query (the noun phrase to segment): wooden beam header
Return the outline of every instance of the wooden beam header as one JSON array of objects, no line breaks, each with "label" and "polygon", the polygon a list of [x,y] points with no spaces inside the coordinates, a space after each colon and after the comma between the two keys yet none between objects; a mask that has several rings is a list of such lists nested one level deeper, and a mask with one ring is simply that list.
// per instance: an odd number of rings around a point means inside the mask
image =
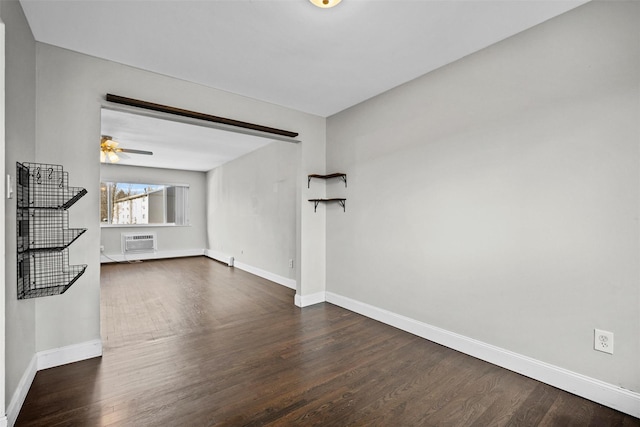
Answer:
[{"label": "wooden beam header", "polygon": [[191,118],[217,123],[268,133],[294,138],[298,136],[299,133],[269,127],[222,117],[192,111],[135,99],[125,97],[111,94],[106,94],[107,101],[130,106]]}]

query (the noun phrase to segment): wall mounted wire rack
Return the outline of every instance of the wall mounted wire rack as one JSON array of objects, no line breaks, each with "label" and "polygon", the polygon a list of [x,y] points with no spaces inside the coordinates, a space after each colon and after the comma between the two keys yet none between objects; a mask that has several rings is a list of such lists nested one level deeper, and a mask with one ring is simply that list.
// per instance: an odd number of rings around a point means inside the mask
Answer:
[{"label": "wall mounted wire rack", "polygon": [[17,163],[16,182],[17,214],[17,299],[22,299],[63,294],[84,272],[87,265],[69,265],[68,247],[87,230],[69,228],[68,209],[87,193],[86,188],[68,187],[68,174],[61,165],[25,162]]}]

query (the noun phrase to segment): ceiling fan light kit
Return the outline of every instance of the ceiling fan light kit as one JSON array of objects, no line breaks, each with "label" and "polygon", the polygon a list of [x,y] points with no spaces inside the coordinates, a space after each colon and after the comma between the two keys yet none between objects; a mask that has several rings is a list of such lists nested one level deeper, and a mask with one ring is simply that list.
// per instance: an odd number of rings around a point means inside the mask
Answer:
[{"label": "ceiling fan light kit", "polygon": [[119,160],[119,158],[115,152],[111,151],[107,153],[107,157],[111,163],[117,163]]},{"label": "ceiling fan light kit", "polygon": [[310,0],[311,3],[320,8],[330,8],[335,6],[341,2],[341,0]]},{"label": "ceiling fan light kit", "polygon": [[104,134],[101,138],[100,149],[100,159],[102,163],[106,163],[108,159],[109,163],[115,163],[119,161],[119,158],[116,153],[119,152],[118,145],[117,141],[113,141],[112,137]]},{"label": "ceiling fan light kit", "polygon": [[152,155],[154,152],[149,151],[130,149],[119,148],[119,143],[110,136],[106,135],[102,135],[101,139],[100,148],[100,159],[102,163],[106,163],[108,159],[109,163],[117,163],[120,159],[117,153],[128,153],[148,155]]}]

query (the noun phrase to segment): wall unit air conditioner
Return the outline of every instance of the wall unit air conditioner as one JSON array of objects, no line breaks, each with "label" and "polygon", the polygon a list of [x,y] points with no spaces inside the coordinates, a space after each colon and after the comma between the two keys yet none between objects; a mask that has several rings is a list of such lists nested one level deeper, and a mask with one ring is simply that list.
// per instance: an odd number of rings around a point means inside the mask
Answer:
[{"label": "wall unit air conditioner", "polygon": [[151,253],[156,251],[157,247],[157,238],[155,233],[122,233],[122,254],[137,253]]}]

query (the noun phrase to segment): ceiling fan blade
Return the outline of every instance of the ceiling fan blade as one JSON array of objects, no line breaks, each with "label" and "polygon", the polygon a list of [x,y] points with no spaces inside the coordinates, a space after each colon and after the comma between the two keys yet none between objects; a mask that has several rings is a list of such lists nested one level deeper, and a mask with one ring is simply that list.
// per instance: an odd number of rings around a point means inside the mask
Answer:
[{"label": "ceiling fan blade", "polygon": [[140,150],[132,149],[119,148],[118,150],[121,152],[127,153],[138,154],[149,155],[153,155],[153,152],[149,151]]}]

